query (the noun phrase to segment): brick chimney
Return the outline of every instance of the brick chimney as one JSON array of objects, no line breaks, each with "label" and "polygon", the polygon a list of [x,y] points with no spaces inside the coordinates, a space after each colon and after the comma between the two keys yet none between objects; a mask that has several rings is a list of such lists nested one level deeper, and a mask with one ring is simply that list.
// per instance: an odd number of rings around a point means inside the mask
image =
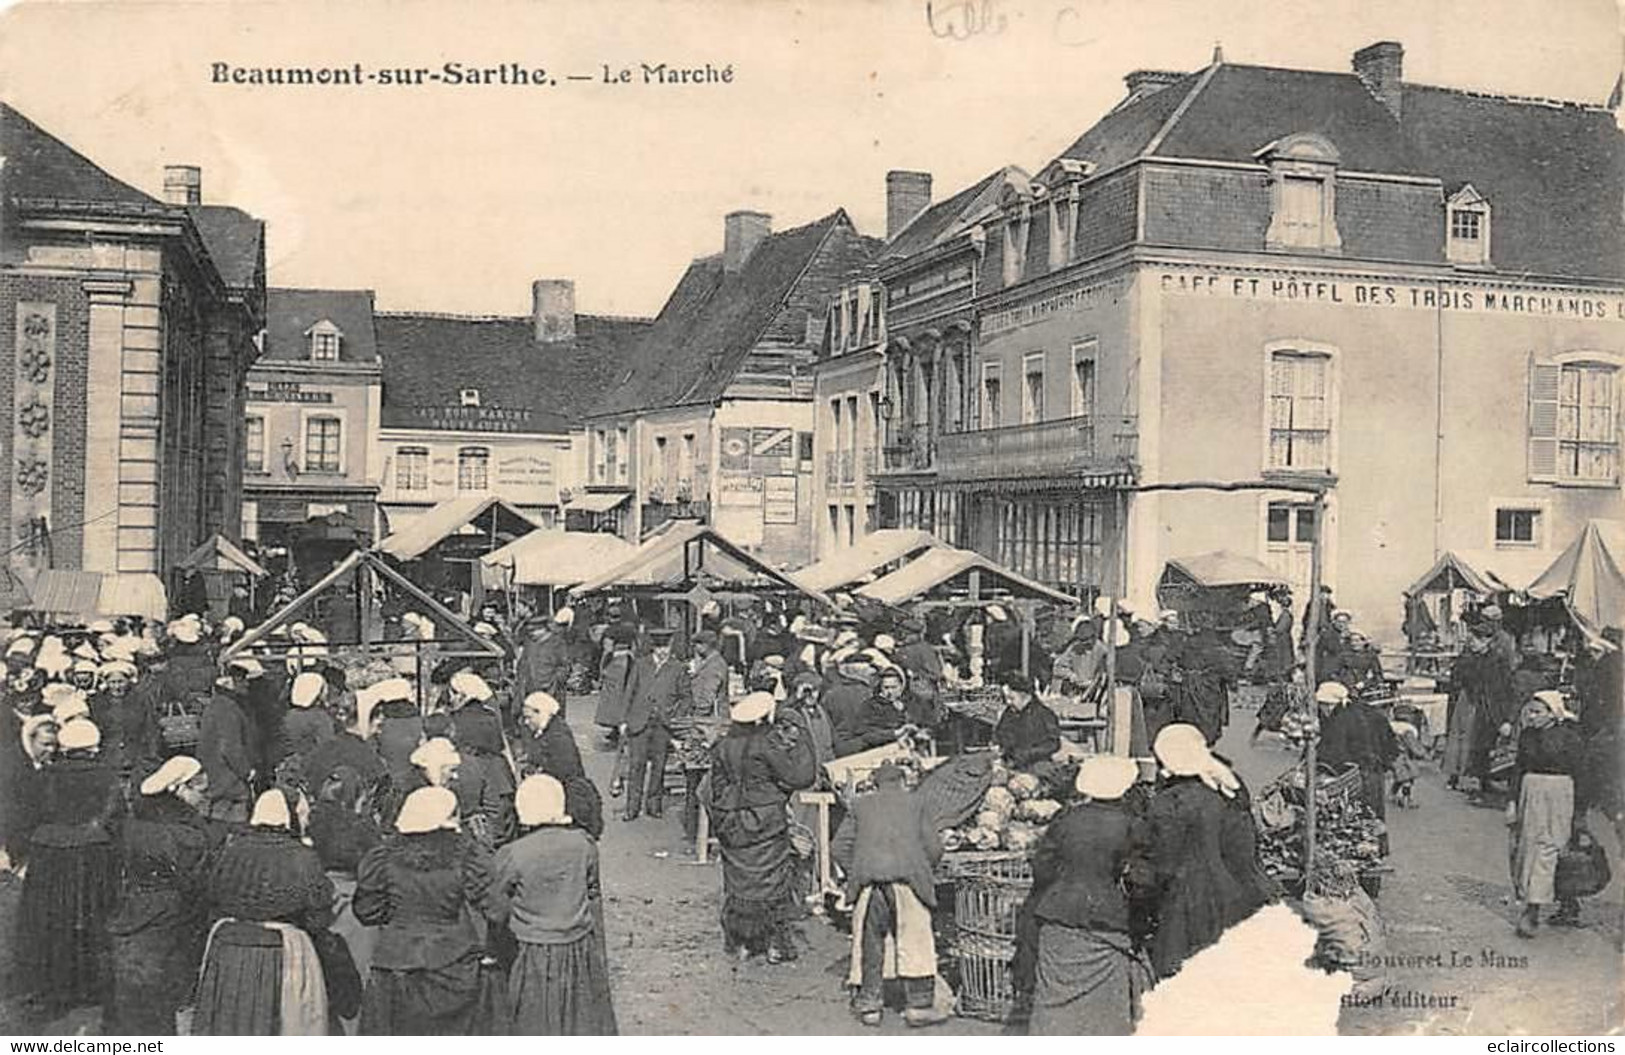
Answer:
[{"label": "brick chimney", "polygon": [[930,206],[932,193],[932,177],[929,172],[893,170],[886,175],[886,238],[892,238]]},{"label": "brick chimney", "polygon": [[734,273],[742,269],[752,252],[771,232],[771,216],[765,213],[747,210],[737,210],[726,215],[725,222],[723,259],[725,272]]},{"label": "brick chimney", "polygon": [[187,206],[196,206],[201,204],[201,170],[198,166],[184,165],[170,165],[164,167],[164,180],[163,191],[165,201],[171,204]]},{"label": "brick chimney", "polygon": [[1366,46],[1353,54],[1352,63],[1354,71],[1370,93],[1389,110],[1397,121],[1402,116],[1402,83],[1403,47],[1399,42],[1383,41]]},{"label": "brick chimney", "polygon": [[575,289],[573,279],[542,279],[532,283],[533,303],[533,334],[536,342],[546,344],[573,340],[576,334]]},{"label": "brick chimney", "polygon": [[1128,93],[1128,101],[1133,101],[1150,95],[1165,88],[1181,79],[1186,74],[1175,71],[1142,69],[1132,71],[1123,77]]}]

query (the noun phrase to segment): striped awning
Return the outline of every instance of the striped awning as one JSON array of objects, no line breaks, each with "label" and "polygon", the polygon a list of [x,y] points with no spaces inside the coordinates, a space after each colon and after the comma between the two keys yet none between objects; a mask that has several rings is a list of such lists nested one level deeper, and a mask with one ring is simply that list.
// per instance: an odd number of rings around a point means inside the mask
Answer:
[{"label": "striped awning", "polygon": [[44,569],[24,581],[28,603],[24,606],[28,610],[66,619],[77,619],[88,622],[97,617],[138,616],[159,621],[167,617],[168,603],[165,588],[157,576],[150,573],[102,573],[63,569]]}]

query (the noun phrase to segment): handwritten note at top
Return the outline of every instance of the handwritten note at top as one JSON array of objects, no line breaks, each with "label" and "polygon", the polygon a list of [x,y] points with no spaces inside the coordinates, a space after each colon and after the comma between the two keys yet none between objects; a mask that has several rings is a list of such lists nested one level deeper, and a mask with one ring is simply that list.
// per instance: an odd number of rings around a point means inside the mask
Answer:
[{"label": "handwritten note at top", "polygon": [[[940,40],[959,42],[1002,35],[1009,27],[1011,16],[1004,11],[1002,0],[927,0],[925,7],[925,21],[932,36]],[[1054,42],[1069,47],[1082,47],[1093,43],[1096,38],[1091,32],[1079,7],[1068,4],[1057,8],[1049,22],[1050,34]],[[1022,19],[1027,12],[1017,10],[1013,12],[1015,18]]]}]

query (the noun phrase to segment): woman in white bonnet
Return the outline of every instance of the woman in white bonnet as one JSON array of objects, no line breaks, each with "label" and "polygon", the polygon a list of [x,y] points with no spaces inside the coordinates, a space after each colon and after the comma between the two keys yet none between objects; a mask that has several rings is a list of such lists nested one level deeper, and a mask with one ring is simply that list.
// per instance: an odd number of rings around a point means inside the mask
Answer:
[{"label": "woman in white bonnet", "polygon": [[209,872],[217,846],[198,810],[204,801],[202,766],[196,759],[183,755],[170,758],[139,782],[132,815],[123,828],[121,841],[124,880],[119,905],[108,923],[113,955],[113,995],[104,1010],[103,1031],[118,1035],[172,1035],[176,1029],[175,1014],[188,998],[199,966],[208,921],[205,909]]},{"label": "woman in white bonnet", "polygon": [[24,993],[39,998],[50,1018],[76,1006],[102,1003],[107,995],[110,962],[105,923],[118,891],[119,862],[114,823],[121,806],[117,773],[100,758],[100,730],[85,717],[75,717],[60,728],[57,757],[39,772],[26,808],[26,868],[13,947]]}]

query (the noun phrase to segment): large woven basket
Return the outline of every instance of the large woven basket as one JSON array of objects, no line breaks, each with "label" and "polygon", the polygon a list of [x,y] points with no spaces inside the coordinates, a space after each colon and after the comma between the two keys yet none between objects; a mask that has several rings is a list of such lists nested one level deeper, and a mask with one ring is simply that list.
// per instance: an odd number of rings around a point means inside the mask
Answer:
[{"label": "large woven basket", "polygon": [[1032,872],[1026,855],[1019,851],[984,851],[947,854],[943,860],[942,873],[954,883],[954,952],[959,971],[958,1014],[993,1021],[1007,1021],[1017,1004],[1010,969],[1015,952],[1018,914],[1032,887]]}]

